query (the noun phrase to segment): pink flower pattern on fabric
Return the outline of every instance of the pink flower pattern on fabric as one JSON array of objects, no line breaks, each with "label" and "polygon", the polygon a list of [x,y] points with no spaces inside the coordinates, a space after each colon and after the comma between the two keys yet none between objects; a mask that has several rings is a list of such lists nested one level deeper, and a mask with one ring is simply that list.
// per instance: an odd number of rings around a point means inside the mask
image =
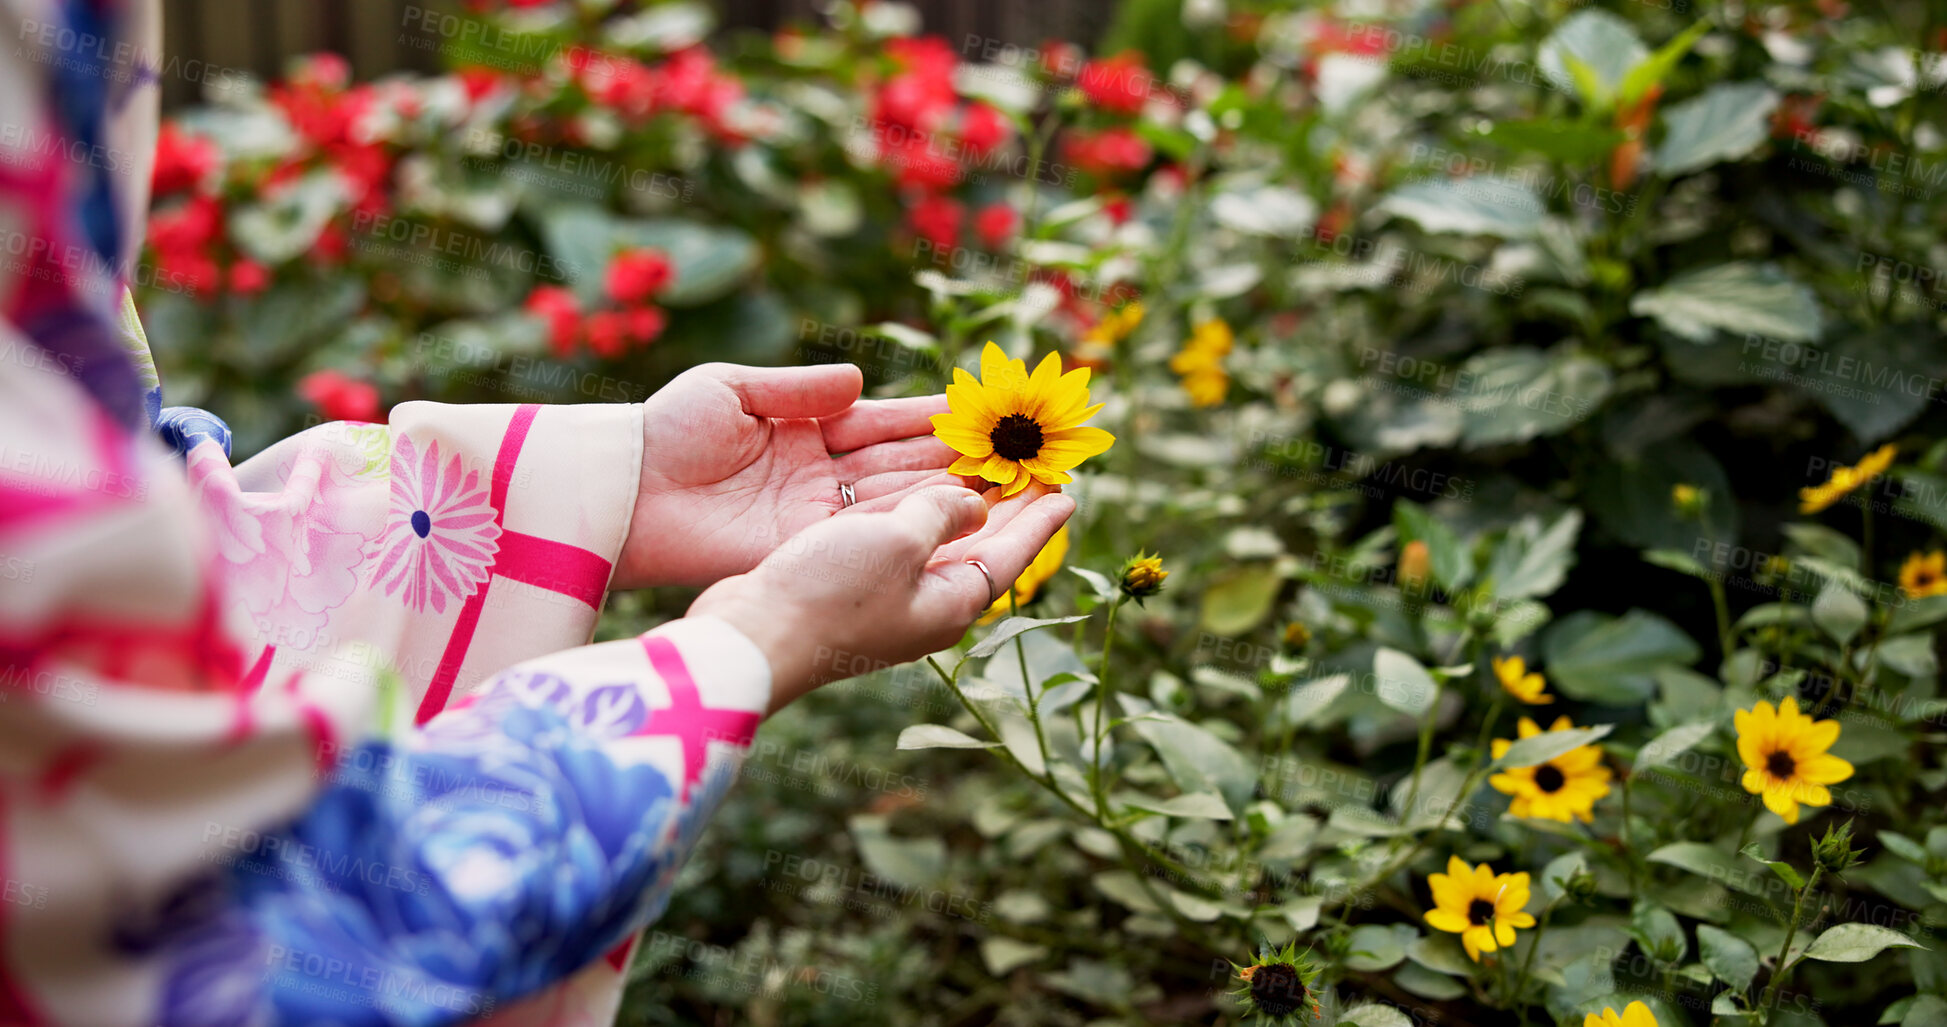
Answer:
[{"label": "pink flower pattern on fabric", "polygon": [[431,442],[422,453],[405,434],[399,434],[393,451],[390,513],[386,529],[374,544],[374,581],[389,596],[403,589],[402,600],[412,610],[444,613],[449,600],[465,601],[488,579],[502,529],[479,471],[466,469],[457,454],[442,463],[438,441]]}]

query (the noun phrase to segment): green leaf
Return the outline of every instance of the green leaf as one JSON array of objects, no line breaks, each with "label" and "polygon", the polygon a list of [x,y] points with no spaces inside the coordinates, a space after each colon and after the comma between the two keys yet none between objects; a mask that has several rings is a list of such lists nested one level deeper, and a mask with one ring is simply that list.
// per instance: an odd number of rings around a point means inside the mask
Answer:
[{"label": "green leaf", "polygon": [[1903,324],[1874,330],[1855,329],[1836,334],[1816,349],[1771,342],[1748,346],[1751,358],[1764,357],[1761,367],[1791,382],[1794,390],[1815,399],[1867,446],[1880,442],[1913,420],[1939,391],[1938,381],[1946,371],[1939,344]]},{"label": "green leaf", "polygon": [[1527,238],[1539,231],[1547,211],[1541,199],[1526,185],[1490,174],[1463,178],[1436,177],[1401,185],[1377,204],[1377,210],[1413,221],[1429,232],[1496,236],[1509,239]]},{"label": "green leaf", "polygon": [[1784,341],[1811,342],[1822,334],[1823,315],[1815,294],[1773,265],[1739,261],[1696,270],[1675,277],[1659,288],[1640,292],[1631,298],[1630,311],[1633,315],[1653,318],[1667,331],[1695,343],[1709,343],[1718,330],[1735,336],[1760,335]]},{"label": "green leaf", "polygon": [[1632,910],[1631,920],[1632,932],[1647,953],[1652,953],[1659,961],[1667,958],[1670,963],[1680,963],[1688,953],[1688,942],[1680,924],[1669,910],[1659,905],[1639,901]]},{"label": "green leaf", "polygon": [[1669,762],[1709,737],[1715,730],[1715,721],[1697,721],[1671,728],[1658,735],[1639,750],[1633,765],[1633,771],[1638,773]]},{"label": "green leaf", "polygon": [[903,750],[912,750],[936,748],[991,748],[1001,744],[995,742],[983,742],[945,725],[921,724],[906,727],[898,737],[896,748]]},{"label": "green leaf", "polygon": [[874,874],[907,887],[923,888],[935,886],[944,873],[946,862],[945,841],[937,837],[909,839],[894,837],[889,833],[887,817],[861,814],[850,818],[848,825],[865,864]]},{"label": "green leaf", "polygon": [[1868,607],[1849,588],[1836,581],[1828,581],[1820,591],[1811,608],[1811,616],[1814,623],[1841,645],[1848,643],[1865,624],[1869,617]]},{"label": "green leaf", "polygon": [[1754,842],[1746,845],[1740,853],[1767,866],[1794,891],[1802,889],[1805,884],[1805,880],[1794,867],[1785,861],[1768,859],[1763,856],[1758,844]]},{"label": "green leaf", "polygon": [[1662,82],[1677,63],[1710,28],[1709,21],[1700,20],[1629,71],[1622,81],[1618,93],[1619,106],[1631,106],[1643,97],[1651,87]]},{"label": "green leaf", "polygon": [[1520,153],[1534,153],[1571,165],[1589,165],[1603,159],[1627,137],[1622,132],[1596,124],[1556,119],[1537,120],[1496,122],[1486,133],[1487,140]]},{"label": "green leaf", "polygon": [[1096,598],[1103,601],[1113,600],[1118,590],[1117,586],[1104,574],[1087,568],[1071,566],[1067,569],[1087,582]]},{"label": "green leaf", "polygon": [[[1911,997],[1911,1003],[1904,1011],[1899,1021],[1900,1027],[1947,1027],[1947,997],[1935,994],[1924,994]],[[1881,1023],[1889,1022],[1882,1018]]]},{"label": "green leaf", "polygon": [[1581,512],[1570,508],[1544,530],[1538,517],[1525,517],[1509,530],[1491,558],[1486,575],[1492,582],[1494,598],[1503,601],[1548,595],[1560,587],[1574,558],[1574,551],[1582,521]]},{"label": "green leaf", "polygon": [[1927,948],[1906,935],[1888,928],[1862,923],[1848,923],[1835,926],[1822,933],[1804,952],[1803,958],[1832,962],[1858,963],[1871,959],[1888,948]]},{"label": "green leaf", "polygon": [[1162,913],[1161,909],[1143,888],[1141,883],[1134,874],[1126,870],[1116,869],[1097,874],[1093,881],[1095,888],[1105,896],[1138,913]]},{"label": "green leaf", "polygon": [[[1543,74],[1551,83],[1597,109],[1607,109],[1629,72],[1651,57],[1648,49],[1628,22],[1606,11],[1591,8],[1567,18],[1540,44],[1536,61]],[[1574,73],[1572,59],[1586,67],[1587,73],[1580,78]]]},{"label": "green leaf", "polygon": [[1539,765],[1580,747],[1592,744],[1613,732],[1614,725],[1603,724],[1559,731],[1548,731],[1513,742],[1503,756],[1495,760],[1495,765],[1508,768],[1521,768]]},{"label": "green leaf", "polygon": [[673,282],[655,298],[659,304],[672,307],[700,306],[730,293],[761,265],[761,253],[755,239],[738,229],[673,218],[649,219],[622,218],[605,208],[584,204],[560,204],[549,208],[541,215],[541,231],[549,251],[571,274],[572,284],[585,303],[601,297],[605,270],[616,252],[625,248],[653,248],[665,251],[676,273]]},{"label": "green leaf", "polygon": [[1433,580],[1444,589],[1451,591],[1467,580],[1472,570],[1468,553],[1452,530],[1417,504],[1400,499],[1394,506],[1394,524],[1401,545],[1417,540],[1426,543]]},{"label": "green leaf", "polygon": [[1353,970],[1369,972],[1383,971],[1391,968],[1406,958],[1407,947],[1420,937],[1420,932],[1409,924],[1368,925],[1357,926],[1351,933],[1344,965]]},{"label": "green leaf", "polygon": [[1544,902],[1550,902],[1563,896],[1565,883],[1577,874],[1587,869],[1587,857],[1583,852],[1575,851],[1554,858],[1545,866],[1536,883]]},{"label": "green leaf", "polygon": [[1664,666],[1692,664],[1702,653],[1694,641],[1665,619],[1637,608],[1618,618],[1584,610],[1556,622],[1543,636],[1543,652],[1549,676],[1560,692],[1576,699],[1608,705],[1629,705],[1646,700],[1655,693],[1654,671]]},{"label": "green leaf", "polygon": [[1252,764],[1232,746],[1203,728],[1175,717],[1152,717],[1134,720],[1133,728],[1159,755],[1171,777],[1184,792],[1214,792],[1220,794],[1235,808],[1241,808],[1256,787],[1256,775]]},{"label": "green leaf", "polygon": [[1753,946],[1730,932],[1708,924],[1699,924],[1697,931],[1702,962],[1717,979],[1739,992],[1747,990],[1759,969],[1759,957]]},{"label": "green leaf", "polygon": [[1088,614],[1065,617],[1040,619],[1016,616],[1008,617],[999,622],[989,634],[967,652],[967,658],[975,659],[993,656],[1008,641],[1025,632],[1051,626],[1076,622],[1088,619]]},{"label": "green leaf", "polygon": [[1670,107],[1664,112],[1665,136],[1653,152],[1652,165],[1657,173],[1668,178],[1686,174],[1725,160],[1742,158],[1769,138],[1772,113],[1779,101],[1778,93],[1759,81],[1715,84],[1701,95]]},{"label": "green leaf", "polygon": [[1413,1027],[1414,1021],[1405,1013],[1396,1008],[1377,1003],[1367,1003],[1345,1010],[1339,1017],[1339,1027],[1349,1024],[1355,1027]]},{"label": "green leaf", "polygon": [[1768,892],[1755,871],[1748,871],[1736,864],[1732,856],[1710,845],[1700,842],[1676,842],[1661,847],[1649,853],[1646,859],[1650,862],[1675,866],[1707,879],[1753,895],[1766,896]]},{"label": "green leaf", "polygon": [[1538,437],[1560,433],[1590,417],[1608,396],[1614,378],[1606,364],[1565,345],[1545,353],[1529,347],[1494,347],[1470,358],[1460,368],[1461,380],[1470,384],[1450,395],[1462,411],[1462,445],[1471,448],[1526,442]]},{"label": "green leaf", "polygon": [[1003,935],[989,935],[980,941],[980,951],[988,972],[997,977],[1001,977],[1018,968],[1041,959],[1048,955],[1049,951],[1045,946],[1022,942]]},{"label": "green leaf", "polygon": [[1408,654],[1389,648],[1382,647],[1375,652],[1374,665],[1377,698],[1388,707],[1414,717],[1422,716],[1432,705],[1437,695],[1438,685],[1422,664]]},{"label": "green leaf", "polygon": [[1233,637],[1244,634],[1262,622],[1269,614],[1283,583],[1283,577],[1271,563],[1260,563],[1244,567],[1220,579],[1203,593],[1200,617],[1201,627],[1212,634]]},{"label": "green leaf", "polygon": [[1289,724],[1302,727],[1308,725],[1345,692],[1350,683],[1350,675],[1342,673],[1311,681],[1292,689],[1283,702],[1284,717]]},{"label": "green leaf", "polygon": [[1169,799],[1158,799],[1137,793],[1118,794],[1118,800],[1133,808],[1175,817],[1227,820],[1234,819],[1232,812],[1220,795],[1204,792],[1183,794]]}]

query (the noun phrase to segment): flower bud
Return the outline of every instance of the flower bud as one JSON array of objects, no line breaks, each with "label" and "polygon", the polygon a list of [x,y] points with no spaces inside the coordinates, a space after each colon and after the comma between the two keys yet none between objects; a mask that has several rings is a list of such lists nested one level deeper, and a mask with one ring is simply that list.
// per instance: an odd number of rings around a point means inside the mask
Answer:
[{"label": "flower bud", "polygon": [[1430,573],[1430,551],[1424,540],[1412,540],[1401,550],[1398,561],[1397,576],[1400,589],[1410,593],[1424,592]]},{"label": "flower bud", "polygon": [[1120,581],[1120,590],[1127,596],[1140,602],[1161,592],[1164,581],[1170,572],[1163,569],[1160,557],[1139,554],[1124,565]]}]

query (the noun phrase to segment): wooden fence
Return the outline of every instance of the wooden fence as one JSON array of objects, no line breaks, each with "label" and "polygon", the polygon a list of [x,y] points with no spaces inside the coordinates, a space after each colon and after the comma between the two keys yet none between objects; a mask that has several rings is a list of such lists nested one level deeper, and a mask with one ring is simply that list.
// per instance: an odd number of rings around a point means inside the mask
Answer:
[{"label": "wooden fence", "polygon": [[[176,66],[235,70],[266,79],[278,76],[290,56],[327,50],[347,56],[357,78],[369,78],[396,70],[436,71],[441,59],[418,11],[455,9],[454,0],[163,0],[166,51]],[[926,31],[946,36],[966,59],[977,59],[990,42],[1032,47],[1051,37],[1088,42],[1100,37],[1118,0],[917,0]],[[790,22],[816,22],[820,0],[716,0],[723,27],[770,30]],[[164,103],[171,108],[198,101],[206,76],[165,76]]]}]

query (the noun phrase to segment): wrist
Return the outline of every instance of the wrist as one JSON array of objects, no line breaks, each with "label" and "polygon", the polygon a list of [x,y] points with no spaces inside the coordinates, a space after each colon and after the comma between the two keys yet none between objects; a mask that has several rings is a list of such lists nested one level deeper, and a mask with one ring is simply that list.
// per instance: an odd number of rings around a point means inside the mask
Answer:
[{"label": "wrist", "polygon": [[753,644],[770,665],[772,685],[768,714],[775,712],[822,682],[815,672],[816,659],[811,642],[812,636],[790,604],[750,594],[745,577],[741,576],[720,582],[700,595],[686,613],[691,617],[713,617],[731,626]]}]

